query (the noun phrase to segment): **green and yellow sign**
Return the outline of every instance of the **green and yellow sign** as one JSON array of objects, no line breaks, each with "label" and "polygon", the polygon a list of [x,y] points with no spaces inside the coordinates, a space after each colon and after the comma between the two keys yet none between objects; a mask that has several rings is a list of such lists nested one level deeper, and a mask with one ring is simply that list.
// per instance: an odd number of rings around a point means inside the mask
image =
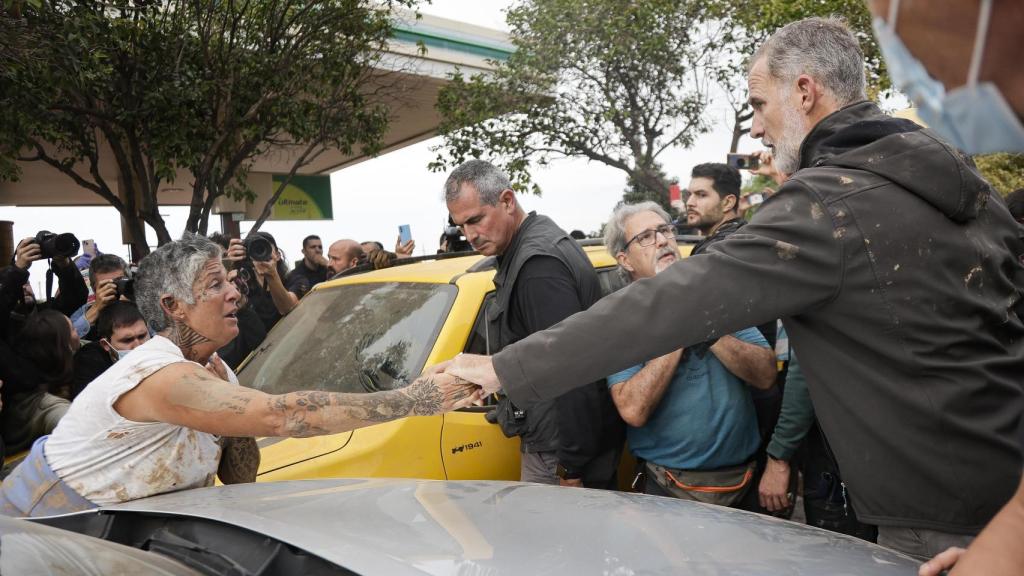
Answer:
[{"label": "green and yellow sign", "polygon": [[[294,175],[273,206],[270,219],[275,220],[329,220],[333,218],[330,180],[329,176],[311,175]],[[273,190],[277,189],[286,179],[286,175],[274,175],[272,181]]]}]

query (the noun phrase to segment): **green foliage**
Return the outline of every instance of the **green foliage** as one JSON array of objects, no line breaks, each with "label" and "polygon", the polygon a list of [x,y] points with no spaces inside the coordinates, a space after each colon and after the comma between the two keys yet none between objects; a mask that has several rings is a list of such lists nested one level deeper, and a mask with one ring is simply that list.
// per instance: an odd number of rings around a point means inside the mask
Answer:
[{"label": "green foliage", "polygon": [[718,27],[715,46],[723,55],[716,61],[715,76],[734,112],[734,136],[730,152],[735,150],[740,137],[749,132],[749,124],[752,114],[747,102],[746,68],[749,58],[772,33],[791,22],[814,16],[837,16],[843,18],[859,41],[864,54],[868,97],[876,100],[891,90],[891,83],[872,31],[870,14],[863,0],[712,0],[708,6],[709,15]]},{"label": "green foliage", "polygon": [[443,170],[471,158],[488,157],[504,167],[518,190],[540,191],[527,174],[530,163],[543,165],[559,157],[587,158],[622,170],[634,186],[664,194],[668,187],[655,160],[668,147],[692,145],[694,138],[708,128],[702,117],[706,99],[703,73],[711,56],[702,33],[703,2],[671,0],[528,0],[507,12],[515,53],[505,62],[499,62],[493,74],[468,77],[457,74],[441,92],[437,106],[443,117],[440,131],[446,139],[430,169]]},{"label": "green foliage", "polygon": [[[634,204],[646,201],[654,201],[660,205],[665,209],[667,213],[674,215],[677,211],[671,206],[667,187],[660,186],[656,187],[649,186],[639,179],[630,176],[627,181],[627,187],[624,192],[622,202],[626,204]],[[669,180],[660,166],[656,165],[653,168],[655,181],[668,183]]]},{"label": "green foliage", "polygon": [[1017,189],[1024,188],[1024,154],[996,153],[997,154],[980,155],[973,158],[980,173],[1001,195],[1005,196]]},{"label": "green foliage", "polygon": [[[154,227],[161,243],[170,239],[158,210],[157,189],[183,169],[193,173],[191,210],[186,229],[204,231],[214,202],[218,196],[253,197],[245,182],[254,158],[276,145],[289,144],[285,152],[295,159],[293,171],[312,161],[329,146],[349,152],[356,146],[375,153],[389,118],[378,96],[394,83],[374,68],[391,33],[391,8],[412,5],[415,0],[361,0],[222,2],[218,0],[118,1],[107,4],[60,0],[53,2],[20,3],[25,18],[0,45],[0,106],[6,113],[0,117],[0,178],[18,178],[17,161],[44,161],[113,204],[129,222],[133,238],[142,247],[142,220]],[[100,146],[110,146],[114,166],[100,166]],[[107,181],[104,175],[117,174],[116,182]]]}]

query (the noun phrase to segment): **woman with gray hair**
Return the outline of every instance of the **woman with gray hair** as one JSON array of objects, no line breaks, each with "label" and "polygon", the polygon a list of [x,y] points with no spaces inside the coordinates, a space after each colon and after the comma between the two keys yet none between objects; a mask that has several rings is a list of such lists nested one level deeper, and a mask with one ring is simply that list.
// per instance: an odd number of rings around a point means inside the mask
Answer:
[{"label": "woman with gray hair", "polygon": [[28,458],[4,481],[0,495],[0,512],[8,515],[35,516],[63,513],[122,502],[171,491],[213,485],[214,473],[225,483],[254,481],[260,458],[253,436],[301,437],[337,433],[411,415],[430,415],[466,406],[478,399],[477,387],[450,375],[424,375],[405,388],[369,394],[353,394],[305,391],[274,395],[239,386],[235,376],[214,353],[238,334],[236,314],[239,294],[221,262],[222,247],[201,236],[189,236],[160,248],[142,261],[135,283],[136,302],[155,336],[101,375],[80,394],[52,434],[35,442]]}]

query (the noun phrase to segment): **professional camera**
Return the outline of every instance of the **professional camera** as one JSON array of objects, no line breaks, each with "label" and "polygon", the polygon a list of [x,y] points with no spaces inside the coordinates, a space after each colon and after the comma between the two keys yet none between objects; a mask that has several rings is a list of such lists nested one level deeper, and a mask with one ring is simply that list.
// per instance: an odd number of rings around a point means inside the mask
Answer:
[{"label": "professional camera", "polygon": [[249,258],[254,261],[265,262],[273,260],[274,246],[267,238],[260,234],[253,234],[246,238],[243,243]]},{"label": "professional camera", "polygon": [[444,228],[441,239],[445,248],[442,252],[451,253],[469,251],[474,250],[459,227],[455,225],[453,219],[449,216],[447,224]]},{"label": "professional camera", "polygon": [[40,246],[41,258],[52,258],[58,256],[72,257],[76,255],[80,248],[80,242],[73,234],[69,233],[57,234],[44,230],[37,233],[33,241]]},{"label": "professional camera", "polygon": [[130,277],[122,277],[114,280],[116,292],[115,299],[119,300],[123,296],[130,300],[134,300],[134,279]]}]

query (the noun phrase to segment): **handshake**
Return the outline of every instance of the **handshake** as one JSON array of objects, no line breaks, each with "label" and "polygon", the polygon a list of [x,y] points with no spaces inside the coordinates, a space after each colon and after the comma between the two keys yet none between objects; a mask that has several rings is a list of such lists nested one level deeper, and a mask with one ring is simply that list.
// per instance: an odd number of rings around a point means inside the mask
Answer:
[{"label": "handshake", "polygon": [[440,411],[447,411],[482,403],[484,397],[499,390],[501,385],[494,370],[491,357],[471,354],[459,354],[454,359],[434,365],[426,369],[420,379],[431,382],[442,398]]}]

